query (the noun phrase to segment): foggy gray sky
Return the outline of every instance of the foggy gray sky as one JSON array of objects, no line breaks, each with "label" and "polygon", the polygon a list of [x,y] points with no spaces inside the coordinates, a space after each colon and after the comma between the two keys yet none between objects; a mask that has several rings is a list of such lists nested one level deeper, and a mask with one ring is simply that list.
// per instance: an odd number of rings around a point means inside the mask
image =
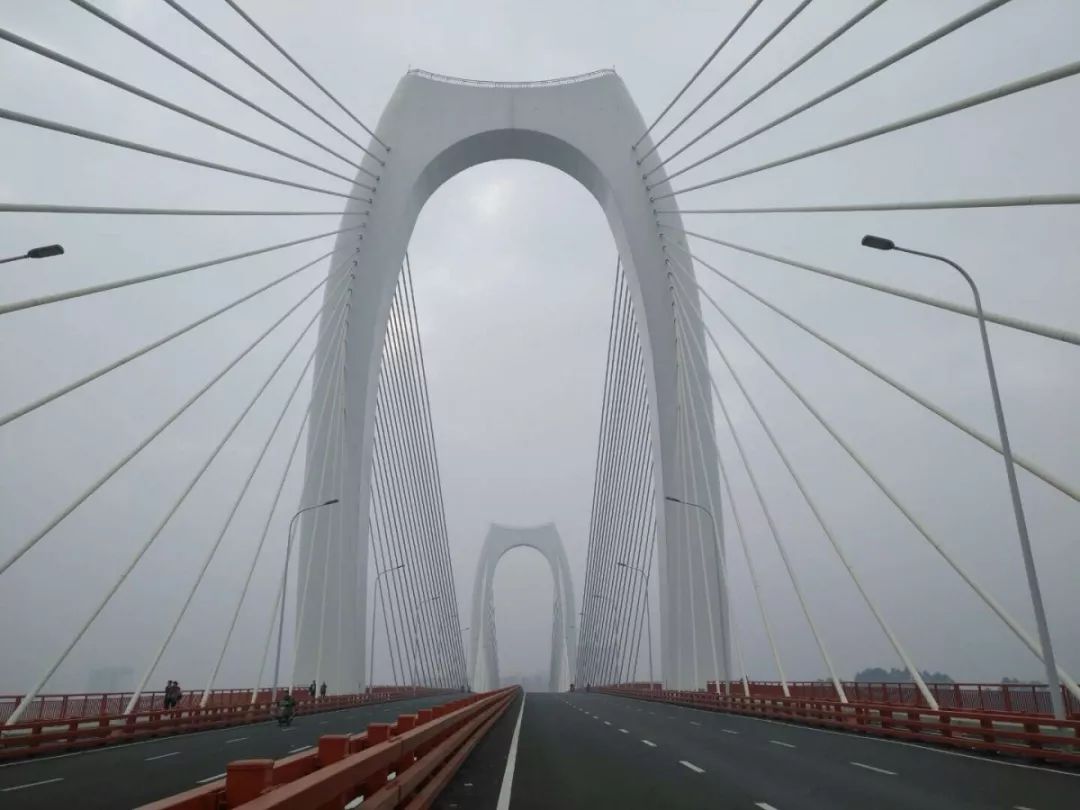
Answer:
[{"label": "foggy gray sky", "polygon": [[[556,523],[567,547],[578,594],[582,586],[615,248],[600,209],[575,181],[541,165],[502,161],[477,167],[446,183],[421,213],[411,248],[460,608],[464,616],[487,523]],[[533,80],[615,66],[650,122],[746,8],[741,2],[392,2],[247,0],[243,5],[371,127],[404,71],[413,66],[469,78]],[[698,278],[870,461],[930,529],[1034,631],[1000,459],[699,268]],[[1070,79],[913,129],[681,198],[683,208],[1074,192],[1080,185],[1080,82]],[[1071,207],[947,212],[685,217],[688,228],[846,272],[967,303],[964,285],[943,266],[858,247],[866,231],[952,256],[973,271],[989,309],[1073,329],[1080,328],[1077,217]],[[1,690],[22,690],[63,647],[81,619],[155,526],[247,398],[319,305],[317,296],[142,455],[6,574],[0,593]],[[973,681],[1040,677],[1040,666],[944,565],[708,306],[706,316],[918,665]],[[311,287],[323,270],[314,269],[65,399],[0,430],[0,551],[5,557]],[[675,181],[682,187],[900,118],[1075,59],[1080,43],[1080,6],[1070,0],[1016,0],[958,33],[789,123]],[[0,318],[0,410],[6,412],[330,250],[327,240],[213,269]],[[696,242],[702,256],[989,434],[994,423],[974,321]],[[134,275],[338,228],[338,217],[281,218],[72,217],[0,215],[0,256],[60,240],[69,251],[63,258],[6,265],[0,273],[0,302]],[[140,675],[181,601],[313,343],[307,340],[138,569],[49,686],[52,691],[84,689],[88,668],[125,661]],[[0,201],[160,206],[337,209],[341,200],[202,170],[0,122]],[[341,188],[339,184],[6,44],[0,46],[1,106],[312,184]],[[344,166],[62,0],[0,0],[0,25],[338,171]],[[841,672],[898,665],[724,369],[712,363]],[[1074,485],[1079,481],[1080,350],[996,327],[991,334],[1014,446]],[[671,166],[715,149],[979,4],[973,0],[893,0]],[[198,686],[215,656],[307,395],[304,389],[152,684],[174,677]],[[1079,506],[1022,472],[1021,483],[1060,662],[1075,674],[1080,668]],[[100,0],[103,8],[351,157],[357,152],[159,2]],[[552,583],[539,554],[517,550],[506,557],[496,577],[500,662],[504,674],[547,668]],[[825,675],[725,427],[719,439],[762,578],[790,678]],[[818,0],[672,139],[674,147],[723,114],[862,7],[864,0]],[[218,685],[248,685],[258,669],[289,515],[299,498],[299,467],[291,479]],[[219,0],[183,3],[341,126],[345,120]],[[728,533],[732,601],[751,678],[775,678],[740,552]],[[795,0],[768,0],[686,97],[695,102],[796,6]]]}]

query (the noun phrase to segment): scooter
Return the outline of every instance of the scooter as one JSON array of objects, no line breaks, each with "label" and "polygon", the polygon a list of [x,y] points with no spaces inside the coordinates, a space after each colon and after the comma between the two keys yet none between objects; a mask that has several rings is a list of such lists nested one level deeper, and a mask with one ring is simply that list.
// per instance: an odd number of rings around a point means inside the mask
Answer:
[{"label": "scooter", "polygon": [[290,726],[294,715],[294,710],[290,708],[286,709],[279,706],[275,709],[275,714],[279,727],[285,727]]}]

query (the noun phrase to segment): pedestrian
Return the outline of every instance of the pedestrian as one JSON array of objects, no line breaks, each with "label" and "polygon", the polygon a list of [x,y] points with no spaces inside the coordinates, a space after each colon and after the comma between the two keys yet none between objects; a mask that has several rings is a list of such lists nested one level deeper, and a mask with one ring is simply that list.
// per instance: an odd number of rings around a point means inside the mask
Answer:
[{"label": "pedestrian", "polygon": [[314,679],[313,679],[308,688],[309,694],[311,698],[314,698],[316,694],[316,683]]},{"label": "pedestrian", "polygon": [[172,680],[169,680],[165,690],[165,708],[168,709],[175,707],[177,701],[176,698],[176,682]]},{"label": "pedestrian", "polygon": [[173,681],[174,698],[173,703],[174,708],[178,706],[181,701],[182,697],[182,691],[177,681]]},{"label": "pedestrian", "polygon": [[319,691],[320,697],[325,697],[327,690],[327,685],[325,681],[320,685]]}]

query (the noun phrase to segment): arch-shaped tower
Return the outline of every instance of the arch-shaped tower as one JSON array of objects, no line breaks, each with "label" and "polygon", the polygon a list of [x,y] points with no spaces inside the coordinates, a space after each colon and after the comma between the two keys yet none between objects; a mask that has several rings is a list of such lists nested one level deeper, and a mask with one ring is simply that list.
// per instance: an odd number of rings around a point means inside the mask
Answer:
[{"label": "arch-shaped tower", "polygon": [[[554,596],[552,647],[549,674],[549,691],[559,691],[566,688],[576,668],[576,614],[572,579],[563,543],[554,524],[549,523],[534,527],[514,527],[494,524],[490,526],[478,561],[472,596],[469,659],[473,690],[480,691],[498,688],[500,679],[497,657],[493,642],[495,629],[492,622],[494,602],[493,584],[495,571],[502,556],[512,549],[524,546],[534,549],[544,556],[551,570]],[[564,664],[568,678],[563,678]]]},{"label": "arch-shaped tower", "polygon": [[[307,682],[319,670],[334,683],[354,684],[364,680],[365,623],[360,620],[366,600],[369,502],[371,481],[373,426],[381,353],[394,287],[417,216],[430,195],[451,176],[479,163],[501,159],[530,159],[560,169],[584,185],[603,208],[622,258],[640,329],[650,402],[655,485],[663,678],[671,686],[702,686],[707,678],[727,677],[728,646],[726,590],[716,561],[723,544],[690,544],[690,518],[685,507],[664,500],[665,493],[677,496],[686,472],[679,464],[693,465],[697,480],[706,482],[703,500],[719,518],[720,502],[711,409],[700,408],[709,398],[702,358],[691,350],[679,356],[669,273],[684,274],[680,264],[668,260],[651,199],[631,145],[647,127],[622,81],[613,71],[605,70],[574,78],[535,83],[471,82],[411,70],[399,83],[380,119],[376,134],[392,151],[373,144],[372,151],[385,156],[385,165],[368,156],[362,166],[378,178],[374,194],[356,186],[354,193],[373,202],[348,201],[348,213],[371,209],[361,241],[352,234],[340,235],[333,263],[340,275],[355,271],[345,351],[345,407],[340,414],[313,408],[303,501],[310,504],[329,494],[317,474],[327,453],[331,419],[344,418],[344,464],[340,492],[340,520],[324,519],[319,510],[305,515],[301,528],[300,580],[304,597],[298,607],[296,682]],[[680,461],[675,451],[678,420],[677,365],[681,363],[701,412],[699,435],[689,438],[701,449]],[[328,363],[335,338],[324,318],[317,363]],[[356,570],[356,579],[326,576],[330,549],[335,562]],[[686,305],[702,346],[696,295]],[[319,404],[333,391],[330,374],[313,394]],[[358,610],[326,610],[343,602]],[[683,277],[686,290],[695,291],[694,279]],[[652,176],[668,189],[661,169]],[[347,639],[340,648],[322,640]],[[647,138],[638,148],[642,154],[652,146]],[[372,183],[363,174],[357,183]]]}]

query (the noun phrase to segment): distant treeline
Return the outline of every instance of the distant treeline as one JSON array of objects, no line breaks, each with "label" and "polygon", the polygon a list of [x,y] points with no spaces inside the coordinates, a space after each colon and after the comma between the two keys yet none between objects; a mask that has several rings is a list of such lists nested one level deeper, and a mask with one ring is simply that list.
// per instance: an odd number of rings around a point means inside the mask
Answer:
[{"label": "distant treeline", "polygon": [[[871,667],[860,671],[855,676],[855,682],[913,682],[912,678],[906,669]],[[921,675],[925,683],[954,683],[953,679],[947,673],[920,671]]]}]

